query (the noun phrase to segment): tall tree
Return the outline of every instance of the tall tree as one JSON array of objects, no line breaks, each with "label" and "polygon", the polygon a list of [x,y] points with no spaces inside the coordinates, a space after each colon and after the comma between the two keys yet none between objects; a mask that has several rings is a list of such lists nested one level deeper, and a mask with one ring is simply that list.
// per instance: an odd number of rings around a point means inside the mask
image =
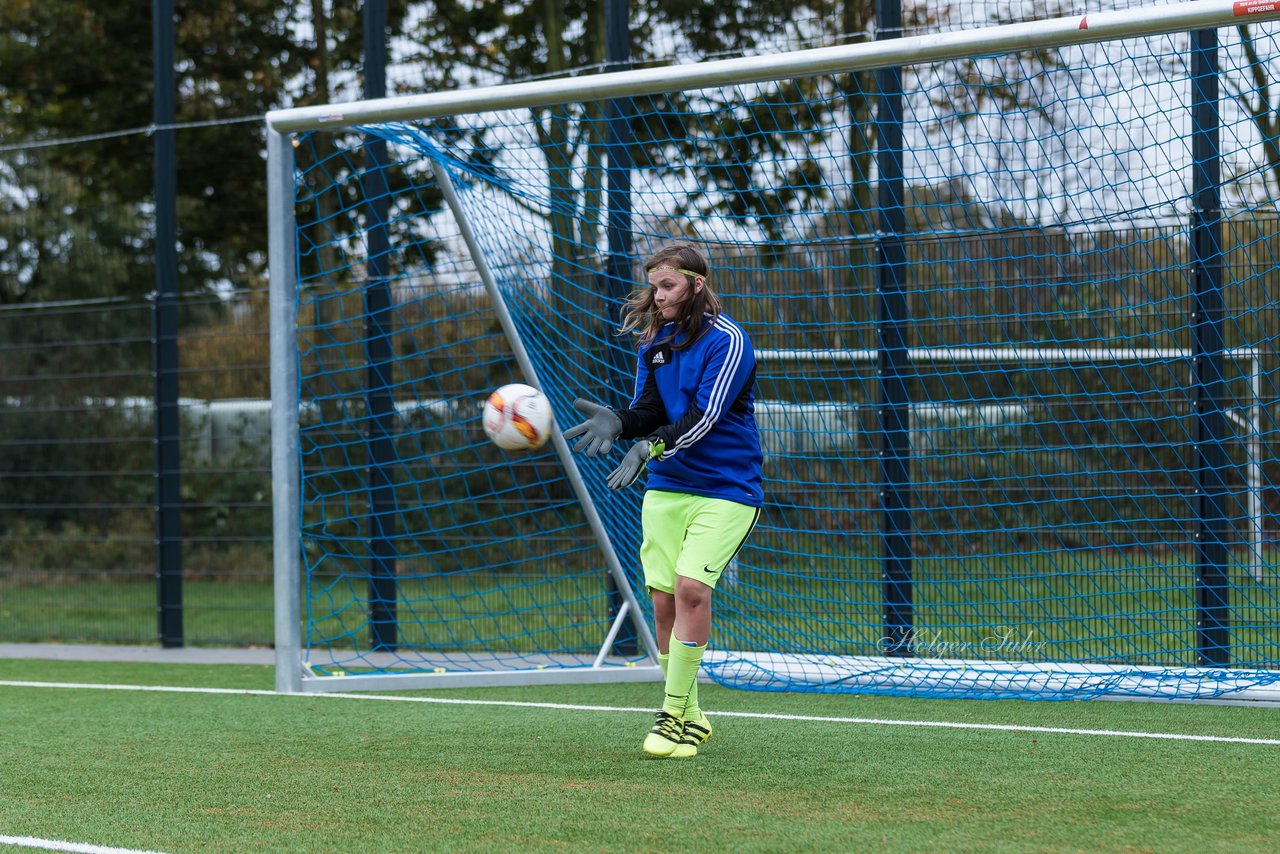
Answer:
[{"label": "tall tree", "polygon": [[[782,81],[748,93],[706,91],[649,98],[635,119],[633,161],[683,175],[692,190],[672,203],[672,215],[687,219],[712,214],[730,217],[768,240],[782,241],[794,232],[791,223],[796,212],[840,207],[850,232],[867,231],[874,132],[870,132],[875,93],[872,74],[862,73],[808,81]],[[530,0],[509,4],[469,3],[458,0],[435,0],[415,5],[413,39],[422,47],[419,56],[404,58],[423,67],[422,89],[432,90],[561,74],[574,68],[598,69],[603,63],[603,0]],[[841,42],[865,35],[873,20],[874,0],[762,0],[744,5],[708,0],[659,0],[650,4],[633,4],[633,59],[641,65]],[[596,247],[599,224],[594,216],[579,217],[575,232],[570,222],[576,213],[599,211],[600,140],[598,103],[531,111],[537,138],[547,158],[548,222],[555,256],[569,260]],[[817,151],[837,114],[848,115],[847,155],[841,163],[795,156],[785,137],[807,137]],[[912,9],[911,25],[927,23],[933,11]],[[788,35],[779,38],[779,21]]]},{"label": "tall tree", "polygon": [[1253,26],[1239,26],[1237,31],[1241,41],[1243,60],[1239,75],[1226,74],[1222,76],[1226,90],[1255,125],[1259,135],[1267,176],[1264,181],[1269,199],[1280,199],[1280,86],[1276,85],[1272,63],[1275,59],[1274,50],[1267,39],[1260,45]]},{"label": "tall tree", "polygon": [[[17,0],[0,5],[0,132],[10,151],[0,154],[0,184],[23,189],[0,197],[0,215],[23,221],[31,239],[0,241],[0,265],[38,261],[73,243],[93,244],[98,233],[81,227],[90,218],[73,212],[98,208],[120,218],[116,228],[132,235],[131,245],[148,243],[152,186],[150,137],[144,132],[151,118],[151,44],[149,28],[138,26],[137,9],[130,5],[76,0]],[[177,115],[177,142],[181,289],[185,292],[257,282],[265,263],[265,171],[262,160],[261,116],[274,107],[325,102],[345,95],[330,80],[355,80],[361,63],[360,9],[328,0],[315,0],[308,6],[265,0],[211,0],[179,4],[176,23]],[[150,291],[150,270],[139,270],[122,282],[105,277],[53,278],[31,272],[28,285],[0,287],[0,299],[52,299]],[[56,195],[63,215],[61,229],[32,221]],[[406,2],[391,0],[388,18],[393,30],[402,24]],[[102,139],[36,147],[52,141],[96,136]],[[134,252],[129,264],[148,263],[146,253]]]}]

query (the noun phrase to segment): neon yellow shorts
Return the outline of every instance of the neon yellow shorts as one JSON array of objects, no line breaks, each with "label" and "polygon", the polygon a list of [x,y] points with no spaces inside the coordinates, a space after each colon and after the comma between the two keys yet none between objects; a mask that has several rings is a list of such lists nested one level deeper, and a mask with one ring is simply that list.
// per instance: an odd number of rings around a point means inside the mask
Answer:
[{"label": "neon yellow shorts", "polygon": [[714,588],[725,568],[741,548],[760,516],[760,509],[728,500],[651,489],[645,493],[642,510],[643,541],[640,552],[646,587],[674,594],[677,575],[691,578]]}]

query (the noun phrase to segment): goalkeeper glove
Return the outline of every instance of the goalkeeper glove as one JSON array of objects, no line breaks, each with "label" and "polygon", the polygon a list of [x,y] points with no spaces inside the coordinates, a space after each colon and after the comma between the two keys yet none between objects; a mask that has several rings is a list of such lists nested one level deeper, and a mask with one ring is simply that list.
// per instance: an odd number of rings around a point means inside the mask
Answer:
[{"label": "goalkeeper glove", "polygon": [[[654,456],[653,447],[649,440],[640,440],[627,453],[618,467],[614,469],[607,479],[607,486],[613,490],[621,490],[633,484],[645,468],[650,458]],[[660,445],[657,453],[661,453]]]},{"label": "goalkeeper glove", "polygon": [[564,432],[564,437],[567,442],[582,435],[581,439],[573,449],[583,453],[588,457],[608,453],[623,430],[621,419],[609,408],[581,398],[574,400],[574,407],[587,419]]}]

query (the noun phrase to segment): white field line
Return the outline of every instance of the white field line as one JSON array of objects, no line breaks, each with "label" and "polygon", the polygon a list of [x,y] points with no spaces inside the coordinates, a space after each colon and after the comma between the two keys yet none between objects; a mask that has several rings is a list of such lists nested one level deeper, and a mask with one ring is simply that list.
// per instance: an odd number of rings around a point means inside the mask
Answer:
[{"label": "white field line", "polygon": [[22,846],[47,850],[69,852],[81,852],[81,854],[158,854],[158,852],[143,851],[132,849],[102,846],[97,845],[36,838],[32,837],[20,837],[0,835],[0,845]]},{"label": "white field line", "polygon": [[[490,706],[596,712],[653,714],[655,709],[572,704],[348,693],[282,694],[270,690],[209,688],[0,680],[0,687],[179,693],[377,701],[468,706]],[[967,730],[1128,738],[1280,746],[1280,739],[1040,726],[1005,724],[887,719],[744,712],[715,710],[714,717],[726,717],[883,726],[899,726]]]}]

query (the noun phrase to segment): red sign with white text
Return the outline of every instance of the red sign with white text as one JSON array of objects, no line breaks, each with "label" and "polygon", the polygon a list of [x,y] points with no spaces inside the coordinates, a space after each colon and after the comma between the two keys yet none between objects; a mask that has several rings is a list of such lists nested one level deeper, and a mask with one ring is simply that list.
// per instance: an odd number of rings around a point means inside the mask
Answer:
[{"label": "red sign with white text", "polygon": [[1238,16],[1268,13],[1280,11],[1280,0],[1238,0],[1233,7],[1233,15]]}]

